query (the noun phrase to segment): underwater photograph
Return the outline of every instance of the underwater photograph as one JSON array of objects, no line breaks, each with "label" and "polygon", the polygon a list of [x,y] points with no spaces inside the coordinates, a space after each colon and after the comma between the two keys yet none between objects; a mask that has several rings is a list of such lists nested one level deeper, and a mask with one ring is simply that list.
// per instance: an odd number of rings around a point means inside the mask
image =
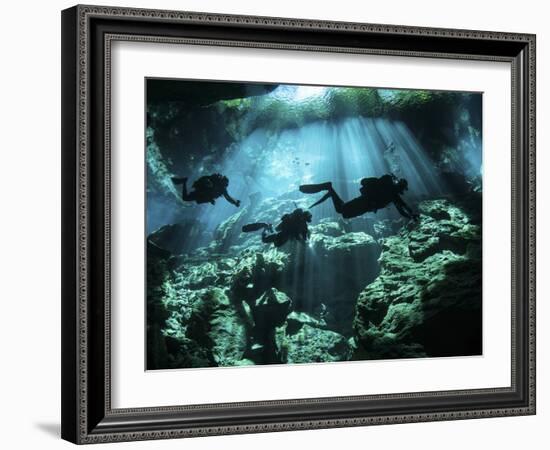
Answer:
[{"label": "underwater photograph", "polygon": [[323,86],[241,82],[146,78],[146,92],[146,370],[196,368],[468,356],[482,355],[482,93],[365,87]]}]

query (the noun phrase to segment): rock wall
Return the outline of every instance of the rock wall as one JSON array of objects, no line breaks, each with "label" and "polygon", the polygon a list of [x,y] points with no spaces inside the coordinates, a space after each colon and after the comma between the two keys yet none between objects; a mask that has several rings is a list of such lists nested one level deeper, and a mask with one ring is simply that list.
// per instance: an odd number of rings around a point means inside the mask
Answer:
[{"label": "rock wall", "polygon": [[403,358],[401,357],[476,355],[481,354],[482,288],[481,241],[481,227],[471,222],[464,210],[446,200],[423,201],[420,205],[421,216],[419,223],[403,229],[398,235],[386,238],[383,242],[380,260],[380,274],[377,279],[363,290],[358,298],[354,325],[358,347],[354,359]]}]

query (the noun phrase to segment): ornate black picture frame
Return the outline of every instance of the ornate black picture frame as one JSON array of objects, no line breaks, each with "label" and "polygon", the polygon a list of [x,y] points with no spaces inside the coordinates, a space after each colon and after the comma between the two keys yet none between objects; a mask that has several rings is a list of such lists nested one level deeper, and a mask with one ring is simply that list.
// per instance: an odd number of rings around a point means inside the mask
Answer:
[{"label": "ornate black picture frame", "polygon": [[[402,26],[317,21],[89,6],[76,6],[62,12],[62,437],[76,444],[322,428],[535,414],[535,36],[528,34],[408,27]],[[512,212],[512,297],[511,386],[484,389],[268,401],[128,409],[113,409],[111,405],[110,300],[110,94],[110,44],[117,40],[226,46],[367,54],[510,62],[512,69],[512,174]]]}]

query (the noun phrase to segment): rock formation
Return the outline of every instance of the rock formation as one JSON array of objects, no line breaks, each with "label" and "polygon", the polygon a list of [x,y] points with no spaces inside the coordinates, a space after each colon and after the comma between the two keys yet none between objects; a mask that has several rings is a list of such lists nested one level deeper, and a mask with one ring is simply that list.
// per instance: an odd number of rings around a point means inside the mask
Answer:
[{"label": "rock formation", "polygon": [[481,231],[479,226],[471,223],[464,211],[445,200],[425,201],[420,205],[421,217],[419,223],[403,229],[400,233],[384,240],[380,260],[380,276],[363,290],[358,299],[354,325],[359,346],[355,358],[364,359],[428,356],[477,355],[481,353]]}]

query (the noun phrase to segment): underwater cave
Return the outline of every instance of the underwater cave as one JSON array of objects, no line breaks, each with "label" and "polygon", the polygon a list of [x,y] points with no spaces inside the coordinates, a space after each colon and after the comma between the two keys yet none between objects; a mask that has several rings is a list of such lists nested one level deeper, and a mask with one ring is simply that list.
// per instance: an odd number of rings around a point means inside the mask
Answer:
[{"label": "underwater cave", "polygon": [[[482,98],[481,93],[153,79],[147,81],[146,167],[147,171],[147,369],[328,362],[369,359],[481,355],[481,294]],[[362,196],[361,181],[389,175],[407,182],[400,194],[407,207],[404,214],[394,203],[370,205],[367,212],[348,219],[338,212],[332,197],[312,207],[328,190],[311,195],[300,191],[303,185],[331,182],[331,189],[345,202]],[[276,226],[295,210],[310,212],[306,235],[272,246],[266,225]],[[227,179],[226,192],[233,203],[222,195],[201,202],[183,189],[198,191],[196,181],[218,173]],[[242,232],[248,224],[259,224],[257,232]]]}]

